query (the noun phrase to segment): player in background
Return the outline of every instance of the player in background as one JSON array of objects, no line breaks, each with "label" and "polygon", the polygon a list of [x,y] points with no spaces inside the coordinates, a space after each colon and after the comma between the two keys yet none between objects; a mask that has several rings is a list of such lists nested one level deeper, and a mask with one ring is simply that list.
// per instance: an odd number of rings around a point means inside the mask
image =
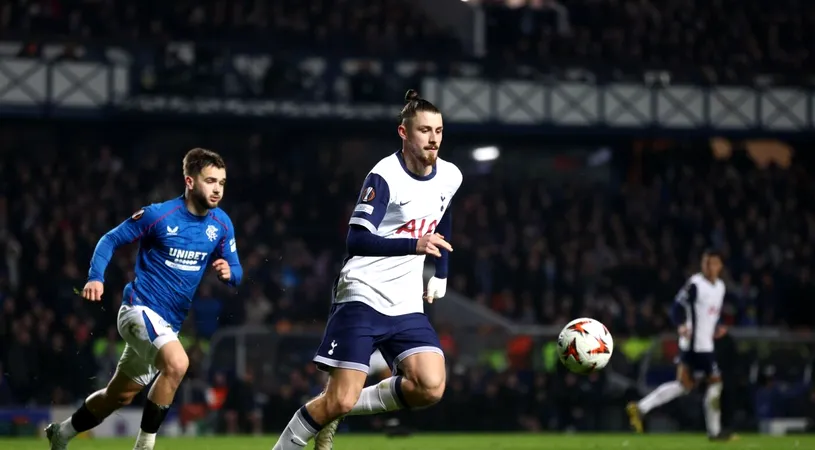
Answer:
[{"label": "player in background", "polygon": [[118,409],[131,403],[134,397],[155,379],[144,407],[140,430],[134,450],[153,450],[157,432],[166,415],[189,364],[188,355],[176,336],[188,313],[193,297],[209,264],[213,267],[221,281],[233,287],[239,285],[242,275],[235,240],[234,228],[228,215],[217,206],[223,197],[226,179],[225,162],[216,152],[197,148],[189,151],[183,159],[184,195],[175,199],[144,207],[100,239],[92,257],[88,280],[81,297],[93,302],[101,301],[104,290],[104,272],[117,248],[138,241],[139,245],[134,280],[126,285],[117,321],[118,330],[126,345],[115,372],[107,387],[91,394],[71,417],[61,423],[52,423],[45,429],[52,450],[66,449],[69,441],[79,433],[92,429]]},{"label": "player in background", "polygon": [[655,408],[689,393],[695,386],[698,377],[702,375],[707,378],[707,388],[704,399],[704,413],[708,435],[711,440],[726,441],[731,439],[732,435],[722,432],[720,402],[723,387],[721,375],[715,361],[714,340],[726,335],[726,328],[718,322],[725,294],[725,284],[719,277],[723,267],[722,255],[714,251],[704,251],[701,262],[701,272],[691,276],[676,296],[672,311],[672,318],[678,329],[680,354],[677,370],[677,380],[663,384],[637,403],[629,403],[627,410],[631,425],[637,433],[643,433],[643,417]]},{"label": "player in background", "polygon": [[[365,180],[349,224],[347,243],[348,256],[335,282],[333,303],[323,338],[313,360],[319,368],[328,372],[329,378],[324,392],[297,411],[273,448],[277,450],[300,450],[315,436],[315,450],[331,450],[338,422],[343,416],[376,414],[406,408],[420,408],[436,404],[443,395],[446,378],[445,362],[438,336],[424,313],[423,299],[430,303],[446,294],[448,254],[453,249],[445,239],[449,239],[451,227],[450,202],[462,182],[462,174],[456,166],[437,157],[443,133],[442,115],[436,107],[412,90],[407,92],[397,131],[402,141],[402,149],[382,159],[369,173]],[[370,359],[374,349],[379,349],[391,368],[395,369],[393,375],[377,384],[363,389],[368,375]],[[423,294],[423,269],[426,254],[436,258],[436,271]]]}]

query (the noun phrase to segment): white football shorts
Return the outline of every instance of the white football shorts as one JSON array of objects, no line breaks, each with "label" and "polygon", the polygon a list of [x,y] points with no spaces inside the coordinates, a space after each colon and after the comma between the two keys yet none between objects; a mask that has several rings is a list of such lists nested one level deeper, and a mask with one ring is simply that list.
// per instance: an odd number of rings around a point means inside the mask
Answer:
[{"label": "white football shorts", "polygon": [[158,373],[155,363],[155,359],[160,348],[169,342],[178,340],[177,334],[168,323],[150,308],[139,305],[122,305],[118,313],[117,328],[126,345],[118,364],[118,370],[134,381],[144,386],[148,385]]}]

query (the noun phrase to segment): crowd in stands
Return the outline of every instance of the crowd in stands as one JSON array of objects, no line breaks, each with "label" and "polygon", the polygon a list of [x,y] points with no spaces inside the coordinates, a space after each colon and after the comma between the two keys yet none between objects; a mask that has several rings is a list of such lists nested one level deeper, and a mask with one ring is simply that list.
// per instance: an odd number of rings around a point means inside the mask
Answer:
[{"label": "crowd in stands", "polygon": [[460,52],[460,46],[450,33],[440,28],[420,10],[401,0],[354,1],[308,0],[206,0],[191,2],[133,1],[74,1],[52,0],[45,2],[32,1],[6,2],[0,8],[0,37],[4,30],[9,34],[26,35],[28,39],[59,36],[85,40],[92,39],[111,42],[141,41],[146,42],[164,42],[172,40],[201,40],[213,42],[249,42],[255,45],[289,51],[318,48],[323,52],[339,51],[364,55],[422,54],[430,47],[436,52]]},{"label": "crowd in stands", "polygon": [[[671,70],[673,79],[718,83],[737,83],[753,81],[753,74],[783,74],[788,80],[800,78],[800,72],[812,69],[812,48],[815,11],[812,3],[799,0],[706,1],[662,2],[643,0],[537,0],[514,2],[511,9],[502,1],[480,1],[485,11],[486,52],[479,57],[484,65],[478,72],[509,76],[534,76],[581,67],[610,76],[639,74],[648,69]],[[473,52],[422,8],[403,0],[352,1],[298,0],[276,1],[263,0],[241,1],[214,0],[193,2],[75,1],[51,0],[47,2],[5,2],[0,8],[0,37],[95,39],[120,42],[190,40],[217,42],[251,42],[255,45],[278,49],[277,56],[303,50],[334,54],[414,58],[425,61],[474,61]],[[436,69],[446,73],[466,74],[455,67]]]},{"label": "crowd in stands", "polygon": [[675,2],[661,2],[644,0],[547,0],[537,2],[538,8],[509,9],[501,5],[488,6],[490,22],[488,36],[491,55],[515,62],[583,66],[592,61],[595,69],[605,71],[640,71],[647,68],[669,70],[678,75],[691,69],[696,70],[706,82],[743,82],[750,73],[792,73],[812,68],[814,7],[811,3],[794,0],[772,2],[763,0],[738,1],[728,0],[713,2],[702,0]]}]

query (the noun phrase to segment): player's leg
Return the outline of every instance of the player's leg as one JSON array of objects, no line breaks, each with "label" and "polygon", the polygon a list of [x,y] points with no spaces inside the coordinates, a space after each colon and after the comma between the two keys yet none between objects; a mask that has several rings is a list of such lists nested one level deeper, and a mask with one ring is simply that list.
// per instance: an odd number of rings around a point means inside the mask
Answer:
[{"label": "player's leg", "polygon": [[652,410],[690,392],[694,386],[692,367],[689,363],[683,360],[677,365],[677,380],[664,383],[638,402],[629,403],[626,409],[632,428],[638,433],[642,433],[644,430],[642,417]]},{"label": "player's leg", "polygon": [[118,324],[119,332],[129,347],[133,349],[138,356],[139,364],[147,371],[156,376],[144,407],[140,429],[134,449],[143,450],[150,450],[154,447],[157,431],[166,416],[176,391],[188,367],[188,358],[174,331],[168,323],[151,309],[143,306],[124,305],[120,308]]},{"label": "player's leg", "polygon": [[358,401],[347,415],[367,415],[393,411],[405,408],[420,408],[432,405],[440,400],[444,390],[446,378],[446,371],[443,354],[436,334],[426,317],[422,314],[413,314],[403,317],[395,318],[397,331],[381,344],[381,351],[391,367],[397,368],[396,374],[362,390]]},{"label": "player's leg", "polygon": [[175,394],[185,375],[189,365],[189,360],[185,350],[175,335],[166,337],[162,343],[161,338],[154,341],[154,345],[158,350],[154,363],[159,372],[149,392],[144,407],[139,431],[134,449],[152,449],[159,429],[166,417],[174,398]]},{"label": "player's leg", "polygon": [[[437,334],[424,314],[410,314],[405,316],[379,317],[381,321],[386,321],[391,334],[385,337],[379,344],[379,349],[390,367],[394,367],[394,375],[362,390],[356,403],[346,415],[367,415],[383,413],[407,408],[416,409],[429,406],[439,401],[443,393],[446,379],[446,371],[443,354]],[[315,450],[330,450],[339,419],[324,427],[317,435],[315,441]]]},{"label": "player's leg", "polygon": [[399,364],[400,369],[404,375],[401,385],[401,400],[404,406],[411,409],[419,409],[431,406],[439,402],[443,395],[446,384],[446,370],[444,356],[439,349],[426,349],[419,353],[412,354],[404,358]]},{"label": "player's leg", "polygon": [[[371,357],[370,364],[369,379],[373,378],[375,381],[380,382],[391,377],[393,373],[393,369],[385,359],[380,350],[376,350]],[[384,433],[391,435],[397,435],[404,436],[410,434],[408,430],[402,427],[399,419],[397,416],[393,416],[384,423]]]},{"label": "player's leg", "polygon": [[323,438],[315,442],[315,450],[331,449],[334,434],[340,419],[349,413],[356,403],[365,384],[368,373],[354,369],[329,368],[329,379],[324,392],[309,402],[298,410],[272,450],[292,450],[301,448],[306,446],[308,441],[327,429],[329,433],[323,433]]},{"label": "player's leg", "polygon": [[705,356],[709,359],[708,366],[705,372],[707,376],[707,386],[704,399],[704,412],[707,432],[710,439],[717,441],[728,441],[734,438],[732,434],[723,432],[721,424],[721,399],[723,388],[722,377],[715,360],[715,355],[711,353]]},{"label": "player's leg", "polygon": [[142,311],[136,307],[125,305],[120,308],[117,319],[117,328],[126,344],[113,377],[106,388],[91,394],[73,416],[57,426],[53,424],[45,431],[51,442],[51,449],[64,449],[68,441],[79,433],[92,429],[120,407],[128,405],[139,392],[152,381],[157,372],[151,362],[143,357],[151,346]]},{"label": "player's leg", "polygon": [[[318,431],[315,437],[315,450],[330,450],[333,446],[333,440],[340,421],[342,417],[332,421]],[[391,370],[389,364],[378,349],[371,355],[369,363],[368,377],[373,376],[378,378],[382,381],[391,377]],[[367,388],[360,391],[359,397],[354,406],[359,408],[359,405],[366,404],[369,400],[369,393],[371,389]],[[366,410],[370,408],[362,408]]]},{"label": "player's leg", "polygon": [[446,370],[444,358],[436,332],[424,314],[412,314],[391,318],[395,332],[380,344],[380,350],[391,367],[395,369],[395,375],[381,381],[376,385],[363,389],[359,400],[348,415],[365,415],[392,411],[404,408],[420,408],[430,406],[440,400],[445,388]]},{"label": "player's leg", "polygon": [[358,400],[348,415],[368,415],[397,410],[402,408],[402,404],[398,398],[397,389],[401,389],[401,383],[396,383],[397,377],[393,376],[392,362],[387,361],[379,349],[371,355],[369,375],[379,378],[379,382],[375,385],[369,386],[363,389]]},{"label": "player's leg", "polygon": [[321,344],[314,359],[319,368],[329,373],[329,379],[324,392],[299,409],[295,414],[273,448],[273,450],[298,450],[306,446],[309,440],[326,428],[333,430],[319,443],[315,442],[315,449],[330,448],[338,419],[347,414],[357,404],[368,374],[370,357],[373,351],[374,337],[377,333],[375,321],[372,316],[372,309],[360,303],[353,302],[335,305],[332,309]]},{"label": "player's leg", "polygon": [[146,383],[124,372],[125,368],[136,356],[127,346],[114,375],[105,388],[95,392],[86,398],[81,407],[71,416],[62,422],[50,424],[46,429],[46,434],[49,440],[52,450],[61,450],[67,448],[68,442],[80,433],[93,429],[101,423],[107,417],[120,408],[129,405],[138,393],[144,389]]}]

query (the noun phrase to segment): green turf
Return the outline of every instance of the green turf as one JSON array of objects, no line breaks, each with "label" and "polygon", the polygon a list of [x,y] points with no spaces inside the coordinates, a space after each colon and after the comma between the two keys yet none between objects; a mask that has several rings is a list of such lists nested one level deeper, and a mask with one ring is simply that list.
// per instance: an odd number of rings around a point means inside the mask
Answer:
[{"label": "green turf", "polygon": [[[658,435],[598,434],[559,435],[555,434],[508,434],[504,435],[490,434],[468,434],[464,435],[420,435],[404,438],[389,438],[371,435],[339,435],[335,442],[334,450],[537,450],[578,450],[601,449],[652,450],[697,450],[725,448],[731,449],[770,450],[793,449],[810,450],[815,449],[815,435],[804,435],[789,437],[775,437],[752,435],[742,435],[738,441],[723,443],[709,443],[703,435],[685,434]],[[259,437],[210,437],[188,438],[158,438],[156,450],[270,450],[276,440],[274,436]],[[131,450],[133,439],[78,439],[71,443],[70,450]],[[45,439],[0,439],[0,449],[29,450],[48,450]]]}]

